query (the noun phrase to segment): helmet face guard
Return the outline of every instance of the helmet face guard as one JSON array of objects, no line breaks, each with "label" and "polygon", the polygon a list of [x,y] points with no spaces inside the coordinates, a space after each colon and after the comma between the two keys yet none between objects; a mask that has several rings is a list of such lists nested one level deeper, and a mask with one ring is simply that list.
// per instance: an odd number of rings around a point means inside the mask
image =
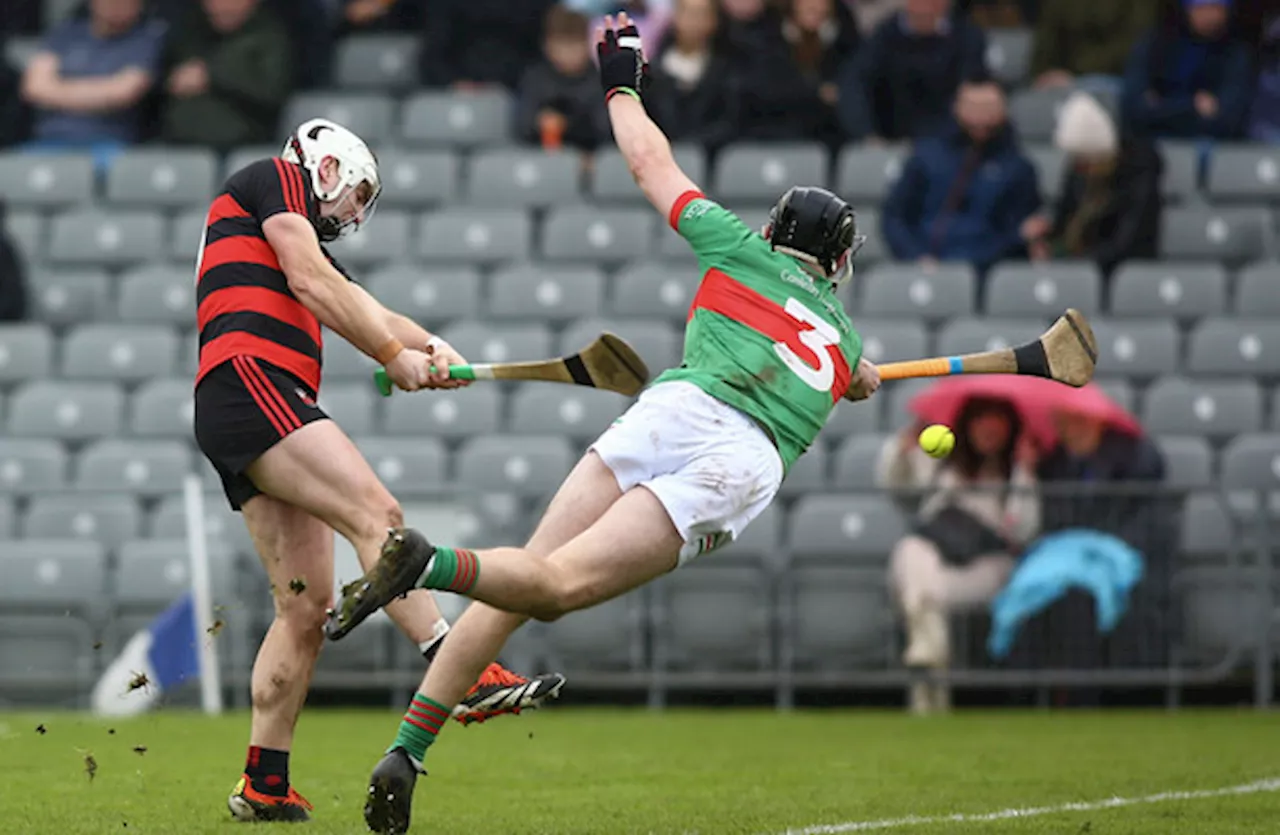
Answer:
[{"label": "helmet face guard", "polygon": [[833,283],[842,283],[851,277],[853,257],[865,243],[866,236],[857,233],[855,212],[848,203],[826,189],[807,187],[794,187],[786,192],[769,213],[769,239],[772,248],[816,267]]},{"label": "helmet face guard", "polygon": [[[302,124],[287,141],[281,153],[282,160],[300,165],[310,174],[313,191],[320,202],[336,204],[337,214],[322,215],[314,224],[321,241],[330,242],[350,234],[372,218],[382,188],[376,156],[357,135],[338,124],[325,119],[314,119]],[[337,182],[326,188],[320,171],[326,159],[333,159],[337,166]],[[352,205],[349,211],[343,211],[343,204],[358,200],[362,184],[368,191],[368,198],[362,206]]]}]

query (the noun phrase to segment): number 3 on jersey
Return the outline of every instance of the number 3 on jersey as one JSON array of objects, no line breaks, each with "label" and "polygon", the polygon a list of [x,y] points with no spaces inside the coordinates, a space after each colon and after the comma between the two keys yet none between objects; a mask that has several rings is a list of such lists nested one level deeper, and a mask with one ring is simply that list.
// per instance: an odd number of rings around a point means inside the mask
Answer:
[{"label": "number 3 on jersey", "polygon": [[[794,337],[789,335],[786,341],[775,342],[773,347],[781,360],[807,385],[817,391],[830,392],[836,381],[836,363],[844,358],[838,355],[841,338],[839,331],[796,298],[790,297],[785,304],[785,312],[805,328],[798,329]],[[795,349],[801,346],[814,356],[819,364],[815,367],[800,356]]]}]

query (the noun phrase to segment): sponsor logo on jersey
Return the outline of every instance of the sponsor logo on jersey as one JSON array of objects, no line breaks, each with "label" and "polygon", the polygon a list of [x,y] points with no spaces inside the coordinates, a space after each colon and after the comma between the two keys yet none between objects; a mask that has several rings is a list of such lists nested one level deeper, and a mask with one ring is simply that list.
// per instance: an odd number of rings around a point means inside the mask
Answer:
[{"label": "sponsor logo on jersey", "polygon": [[713,204],[709,200],[703,199],[695,199],[688,205],[683,214],[682,220],[690,220],[701,217],[707,213]]}]

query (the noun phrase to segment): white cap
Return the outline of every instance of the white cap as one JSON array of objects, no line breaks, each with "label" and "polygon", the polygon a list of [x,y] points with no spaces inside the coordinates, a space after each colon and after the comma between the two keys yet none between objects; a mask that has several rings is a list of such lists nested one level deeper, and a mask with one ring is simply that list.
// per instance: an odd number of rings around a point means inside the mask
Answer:
[{"label": "white cap", "polygon": [[1070,155],[1100,156],[1113,154],[1119,149],[1119,138],[1115,123],[1108,111],[1092,96],[1083,92],[1075,92],[1064,103],[1058,118],[1053,139],[1055,146],[1060,150]]}]

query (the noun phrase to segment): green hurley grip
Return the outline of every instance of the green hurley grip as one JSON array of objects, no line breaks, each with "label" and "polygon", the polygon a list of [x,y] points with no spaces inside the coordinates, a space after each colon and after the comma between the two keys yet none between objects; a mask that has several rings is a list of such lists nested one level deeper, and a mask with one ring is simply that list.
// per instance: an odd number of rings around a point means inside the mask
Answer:
[{"label": "green hurley grip", "polygon": [[[393,389],[393,384],[385,369],[380,367],[374,371],[375,382],[380,393],[385,397],[391,396]],[[449,367],[449,375],[451,379],[475,381],[476,377],[473,369],[469,364]]]},{"label": "green hurley grip", "polygon": [[393,388],[392,382],[385,368],[379,367],[374,371],[374,376],[377,387],[382,396],[388,397],[392,394]]}]

